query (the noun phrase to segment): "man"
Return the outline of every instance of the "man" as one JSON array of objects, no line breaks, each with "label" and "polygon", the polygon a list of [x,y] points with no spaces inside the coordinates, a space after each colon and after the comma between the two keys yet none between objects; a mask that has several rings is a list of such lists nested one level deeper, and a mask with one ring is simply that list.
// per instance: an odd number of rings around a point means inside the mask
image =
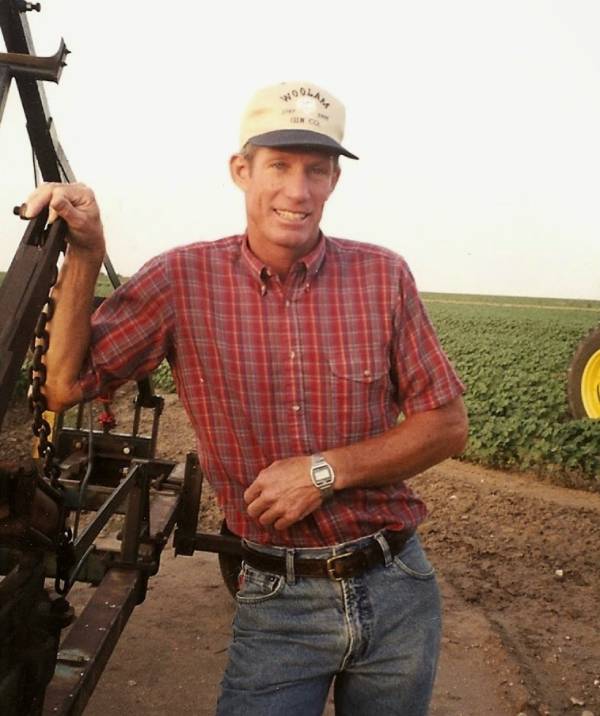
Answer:
[{"label": "man", "polygon": [[166,356],[171,364],[180,396],[197,433],[200,460],[222,506],[229,528],[244,539],[249,551],[242,569],[232,644],[218,707],[218,714],[320,715],[333,677],[337,714],[426,714],[430,698],[439,646],[440,612],[435,578],[413,531],[425,516],[425,507],[404,480],[463,449],[468,431],[461,386],[439,345],[404,260],[385,248],[324,236],[320,230],[322,210],[340,178],[339,155],[357,158],[342,146],[345,108],[328,92],[309,82],[290,82],[261,90],[254,96],[242,120],[240,151],[230,159],[231,178],[246,196],[247,234],[177,248],[151,260],[101,307],[90,325],[89,314],[94,282],[104,254],[102,227],[93,194],[82,185],[40,187],[27,201],[26,215],[34,215],[46,203],[70,225],[69,249],[54,294],[58,306],[51,324],[47,393],[50,406],[57,410],[149,372]]}]

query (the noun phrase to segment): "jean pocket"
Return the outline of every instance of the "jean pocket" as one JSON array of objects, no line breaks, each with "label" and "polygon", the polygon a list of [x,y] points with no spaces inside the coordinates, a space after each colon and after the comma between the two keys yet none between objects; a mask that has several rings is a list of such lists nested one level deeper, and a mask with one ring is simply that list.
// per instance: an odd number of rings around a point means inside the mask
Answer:
[{"label": "jean pocket", "polygon": [[423,580],[432,579],[435,575],[435,569],[428,560],[418,540],[413,536],[402,551],[393,559],[393,564],[401,570],[407,575],[414,578]]},{"label": "jean pocket", "polygon": [[239,581],[240,587],[235,597],[237,602],[246,604],[263,602],[273,598],[279,594],[285,585],[285,578],[281,575],[277,575],[262,571],[255,568],[243,561]]}]

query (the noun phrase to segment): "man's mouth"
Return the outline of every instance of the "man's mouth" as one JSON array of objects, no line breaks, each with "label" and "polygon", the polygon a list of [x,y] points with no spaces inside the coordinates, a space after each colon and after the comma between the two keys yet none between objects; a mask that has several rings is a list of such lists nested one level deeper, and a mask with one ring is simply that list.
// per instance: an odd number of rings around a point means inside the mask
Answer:
[{"label": "man's mouth", "polygon": [[285,221],[295,222],[305,220],[309,215],[309,213],[303,212],[297,212],[277,209],[273,209],[277,215],[277,216]]}]

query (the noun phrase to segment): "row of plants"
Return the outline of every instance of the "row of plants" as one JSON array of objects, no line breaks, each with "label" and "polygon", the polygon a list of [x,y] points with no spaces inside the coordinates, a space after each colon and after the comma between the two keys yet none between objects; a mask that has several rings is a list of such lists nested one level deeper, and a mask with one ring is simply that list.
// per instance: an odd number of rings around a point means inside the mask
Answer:
[{"label": "row of plants", "polygon": [[525,307],[444,302],[438,299],[426,302],[428,310],[447,352],[467,386],[466,401],[470,419],[470,440],[463,459],[496,468],[533,471],[541,475],[553,477],[564,483],[580,483],[583,479],[592,487],[600,487],[600,421],[571,419],[568,409],[566,394],[567,370],[577,344],[600,317],[600,311],[562,310],[551,305]]}]

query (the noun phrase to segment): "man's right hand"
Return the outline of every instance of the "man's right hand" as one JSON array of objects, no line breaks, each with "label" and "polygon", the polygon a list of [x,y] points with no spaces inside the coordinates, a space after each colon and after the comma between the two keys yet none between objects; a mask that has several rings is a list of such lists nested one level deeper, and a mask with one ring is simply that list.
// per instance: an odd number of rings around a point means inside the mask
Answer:
[{"label": "man's right hand", "polygon": [[27,219],[32,218],[38,214],[45,206],[49,206],[49,222],[55,221],[57,217],[64,219],[70,229],[67,238],[71,253],[78,253],[82,257],[102,262],[105,252],[105,245],[103,229],[98,206],[94,194],[90,188],[80,183],[43,183],[30,195],[21,210],[21,217]]}]

